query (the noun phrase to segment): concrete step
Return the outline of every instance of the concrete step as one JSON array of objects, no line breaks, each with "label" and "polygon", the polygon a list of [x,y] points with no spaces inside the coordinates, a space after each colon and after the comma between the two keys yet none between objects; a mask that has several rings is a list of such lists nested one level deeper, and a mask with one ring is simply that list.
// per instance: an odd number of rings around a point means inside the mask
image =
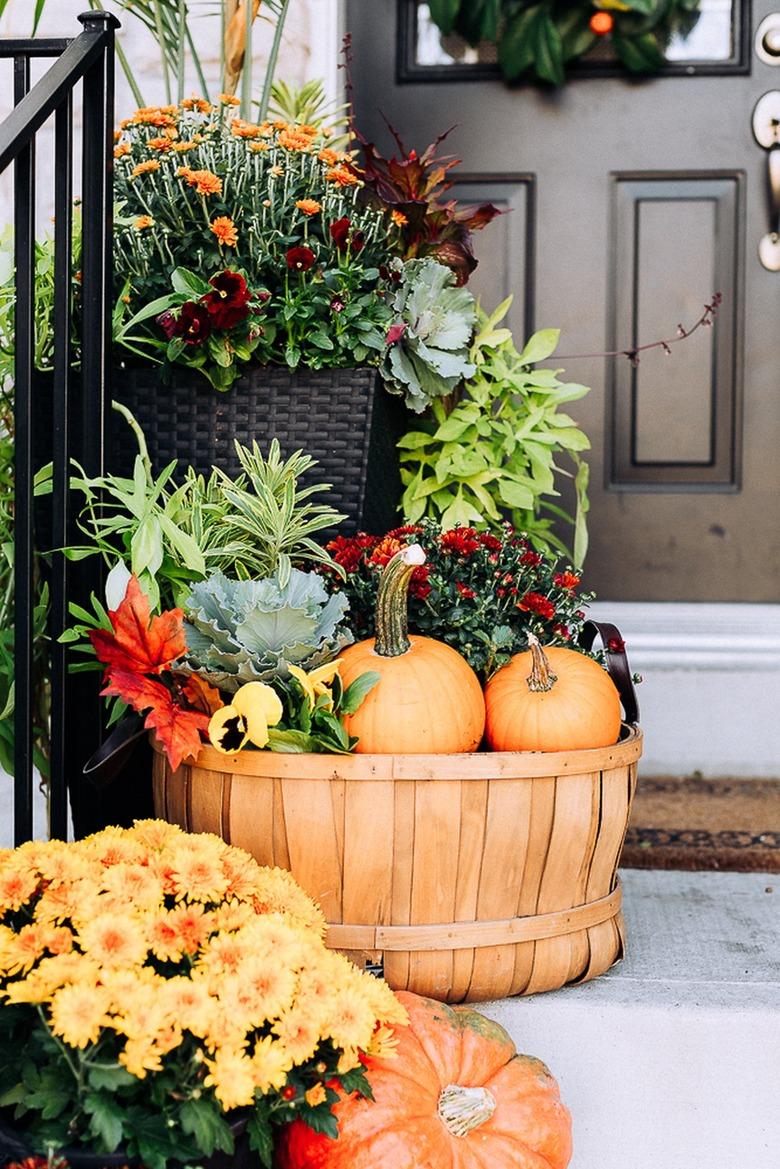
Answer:
[{"label": "concrete step", "polygon": [[507,1027],[520,1050],[539,1057],[551,1068],[573,1117],[575,1151],[570,1169],[780,1169],[780,877],[764,874],[625,870],[622,874],[628,943],[626,959],[599,980],[553,993],[484,1004],[478,1008]]}]

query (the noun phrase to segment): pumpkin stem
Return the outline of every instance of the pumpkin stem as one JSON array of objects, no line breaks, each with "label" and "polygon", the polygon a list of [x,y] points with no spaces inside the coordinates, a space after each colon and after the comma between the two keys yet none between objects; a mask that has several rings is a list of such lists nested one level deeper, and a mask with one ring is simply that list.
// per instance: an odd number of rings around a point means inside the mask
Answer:
[{"label": "pumpkin stem", "polygon": [[377,598],[375,652],[381,656],[393,657],[400,656],[408,651],[411,645],[408,635],[408,588],[411,577],[415,569],[426,562],[425,552],[419,544],[412,544],[394,555],[383,570],[379,585]]},{"label": "pumpkin stem", "polygon": [[533,633],[529,632],[527,636],[532,656],[532,669],[527,678],[527,682],[530,692],[549,692],[557,680],[557,676],[552,672],[539,640]]},{"label": "pumpkin stem", "polygon": [[437,1110],[440,1118],[450,1133],[457,1137],[463,1137],[481,1124],[490,1119],[496,1109],[496,1100],[487,1088],[481,1087],[464,1087],[452,1084],[445,1087],[440,1093]]}]

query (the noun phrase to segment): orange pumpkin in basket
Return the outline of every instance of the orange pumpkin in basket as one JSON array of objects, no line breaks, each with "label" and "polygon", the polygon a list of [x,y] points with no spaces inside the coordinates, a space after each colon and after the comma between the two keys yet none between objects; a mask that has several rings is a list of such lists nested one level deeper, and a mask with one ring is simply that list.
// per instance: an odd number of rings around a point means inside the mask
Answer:
[{"label": "orange pumpkin in basket", "polygon": [[300,1120],[282,1132],[277,1151],[277,1169],[501,1169],[515,1167],[566,1169],[572,1156],[571,1117],[560,1099],[558,1085],[542,1062],[518,1053],[506,1030],[469,1008],[451,1007],[402,991],[397,996],[407,1009],[410,1025],[396,1029],[398,1048],[395,1057],[366,1059],[366,1069],[375,1102],[354,1095],[343,1099],[334,1107],[339,1126],[338,1140],[316,1133]]},{"label": "orange pumpkin in basket", "polygon": [[408,634],[408,586],[414,569],[425,562],[424,550],[416,544],[400,550],[386,565],[378,588],[375,637],[349,647],[341,654],[341,678],[345,689],[361,674],[375,670],[381,677],[356,712],[344,719],[348,734],[358,737],[356,753],[455,753],[476,751],[482,739],[485,720],[485,703],[478,678],[464,658],[455,650],[437,639]]},{"label": "orange pumpkin in basket", "polygon": [[603,747],[617,742],[621,725],[621,710],[618,692],[608,673],[598,662],[582,653],[562,647],[549,647],[544,651],[534,634],[529,634],[530,651],[516,655],[488,681],[485,692],[487,718],[486,736],[489,747],[496,751],[566,751]]}]

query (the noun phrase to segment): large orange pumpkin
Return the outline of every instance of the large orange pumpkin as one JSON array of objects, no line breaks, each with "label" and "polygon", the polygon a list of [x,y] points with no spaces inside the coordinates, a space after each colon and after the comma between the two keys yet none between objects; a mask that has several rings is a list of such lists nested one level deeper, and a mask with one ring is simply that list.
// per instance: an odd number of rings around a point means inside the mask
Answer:
[{"label": "large orange pumpkin", "polygon": [[367,1071],[375,1101],[351,1095],[334,1106],[340,1129],[337,1141],[315,1132],[299,1120],[283,1132],[277,1152],[277,1169],[567,1169],[572,1151],[570,1114],[560,1099],[558,1086],[545,1066],[537,1059],[518,1054],[506,1030],[469,1008],[448,1006],[401,991],[398,997],[409,1013],[409,1026],[396,1029],[399,1042],[396,1057],[367,1060]]},{"label": "large orange pumpkin", "polygon": [[479,746],[484,732],[485,706],[479,679],[463,657],[450,646],[428,637],[407,634],[408,585],[414,569],[425,562],[425,553],[419,545],[412,545],[398,552],[385,567],[379,586],[376,619],[376,637],[348,647],[341,655],[341,679],[346,689],[358,676],[372,670],[378,672],[381,678],[355,713],[344,720],[349,734],[358,737],[356,752],[388,754],[473,752]]},{"label": "large orange pumpkin", "polygon": [[603,747],[618,741],[621,724],[620,700],[617,689],[606,671],[598,662],[582,653],[562,647],[549,647],[544,651],[535,635],[529,635],[530,650],[516,655],[488,681],[485,692],[487,718],[486,735],[489,748],[499,751],[564,751]]}]

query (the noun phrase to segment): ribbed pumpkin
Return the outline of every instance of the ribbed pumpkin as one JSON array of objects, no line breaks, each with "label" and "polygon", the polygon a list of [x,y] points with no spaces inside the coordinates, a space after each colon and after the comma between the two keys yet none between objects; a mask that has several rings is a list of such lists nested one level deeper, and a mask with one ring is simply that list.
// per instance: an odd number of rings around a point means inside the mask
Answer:
[{"label": "ribbed pumpkin", "polygon": [[283,1132],[277,1152],[277,1169],[502,1169],[512,1167],[567,1169],[572,1151],[570,1114],[561,1101],[557,1084],[542,1062],[518,1053],[505,1029],[469,1008],[450,1008],[432,1000],[403,992],[397,995],[409,1013],[409,1026],[396,1029],[399,1040],[396,1058],[367,1060],[367,1072],[376,1101],[351,1096],[334,1106],[340,1129],[337,1141],[315,1132],[299,1120]]},{"label": "ribbed pumpkin", "polygon": [[461,654],[442,642],[425,636],[408,635],[408,586],[414,569],[425,562],[424,550],[416,543],[398,552],[384,568],[378,591],[376,619],[376,637],[349,647],[341,654],[341,678],[345,688],[366,671],[378,671],[380,679],[356,712],[344,721],[349,734],[358,737],[357,753],[391,754],[472,752],[478,748],[483,735],[485,719],[484,699],[478,678]]},{"label": "ribbed pumpkin", "polygon": [[534,634],[529,634],[530,651],[516,655],[489,680],[485,690],[486,712],[486,736],[489,747],[497,751],[564,751],[604,747],[617,742],[621,725],[621,711],[618,691],[605,669],[596,661],[582,653],[562,647],[549,647],[544,651]]}]

